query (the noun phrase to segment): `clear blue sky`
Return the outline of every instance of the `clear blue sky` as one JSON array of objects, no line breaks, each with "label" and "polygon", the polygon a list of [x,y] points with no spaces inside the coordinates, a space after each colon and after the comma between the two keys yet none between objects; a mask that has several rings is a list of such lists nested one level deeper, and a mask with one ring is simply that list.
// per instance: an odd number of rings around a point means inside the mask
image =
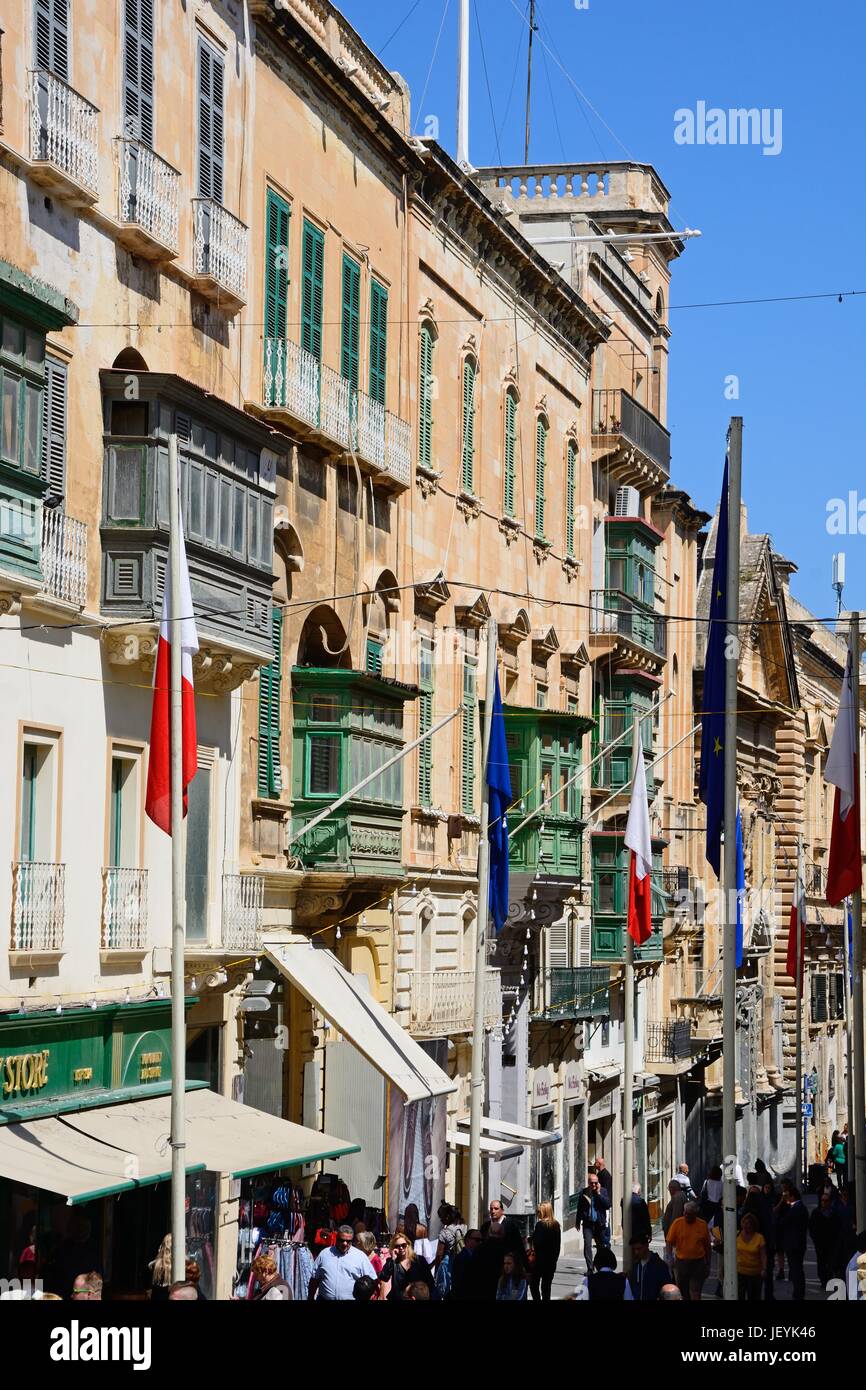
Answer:
[{"label": "clear blue sky", "polygon": [[[866,608],[866,534],[834,537],[826,530],[827,502],[854,489],[866,500],[866,297],[677,311],[676,306],[708,301],[866,289],[862,252],[866,235],[866,72],[866,6],[840,0],[661,0],[589,0],[589,9],[577,10],[573,0],[537,0],[530,161],[633,159],[654,164],[672,194],[672,222],[704,231],[674,266],[668,424],[672,432],[672,479],[708,511],[717,503],[728,417],[744,416],[744,492],[752,531],[770,531],[777,549],[799,564],[793,591],[821,617],[836,611],[829,579],[832,552],[843,547],[847,556],[846,606]],[[410,84],[414,126],[420,134],[429,115],[438,117],[440,142],[454,153],[458,0],[410,0],[342,0],[341,7],[372,49]],[[528,0],[471,0],[470,156],[474,165],[523,161]],[[756,146],[681,146],[674,142],[674,112],[703,100],[708,107],[782,108],[782,149],[771,157]],[[739,376],[740,401],[725,400],[725,377]],[[562,64],[587,100],[583,101],[557,63]]]}]

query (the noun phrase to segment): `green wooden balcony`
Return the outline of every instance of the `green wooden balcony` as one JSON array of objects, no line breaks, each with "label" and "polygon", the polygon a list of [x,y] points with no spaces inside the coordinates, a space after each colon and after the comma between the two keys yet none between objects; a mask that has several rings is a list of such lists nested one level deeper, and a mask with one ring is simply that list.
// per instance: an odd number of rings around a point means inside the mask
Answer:
[{"label": "green wooden balcony", "polygon": [[[356,671],[295,666],[292,673],[293,697],[293,832],[297,831],[403,748],[403,704],[418,695],[416,688]],[[294,851],[307,868],[351,875],[380,877],[402,875],[403,764],[399,762],[386,769],[319,824],[294,840]]]},{"label": "green wooden balcony", "polygon": [[605,967],[551,967],[542,973],[537,982],[535,1005],[531,1016],[538,1021],[583,1020],[608,1017],[610,1012],[609,970]]},{"label": "green wooden balcony", "polygon": [[[581,746],[584,733],[592,726],[592,720],[571,712],[505,705],[504,710],[513,802],[508,821],[513,831],[510,840],[510,865],[515,871],[578,878],[582,875],[583,794],[580,779],[576,777],[581,765]],[[540,812],[521,830],[516,829],[525,816],[536,810]]]},{"label": "green wooden balcony", "polygon": [[[629,851],[623,846],[622,835],[593,837],[593,867],[592,874],[593,896],[592,959],[600,961],[622,961],[625,956],[628,905]],[[652,936],[644,945],[635,949],[635,961],[659,960],[662,956],[662,935],[664,919],[673,910],[666,888],[660,853],[654,857],[652,876]]]},{"label": "green wooden balcony", "polygon": [[[592,787],[610,793],[630,788],[633,773],[632,764],[632,734],[628,731],[636,718],[642,718],[642,735],[647,765],[652,762],[652,719],[646,712],[648,702],[636,703],[633,699],[617,700],[607,699],[604,703],[593,738],[592,756],[596,760],[592,769]],[[656,784],[653,770],[647,766],[646,778],[648,795],[654,796]],[[611,747],[616,739],[621,740]]]}]

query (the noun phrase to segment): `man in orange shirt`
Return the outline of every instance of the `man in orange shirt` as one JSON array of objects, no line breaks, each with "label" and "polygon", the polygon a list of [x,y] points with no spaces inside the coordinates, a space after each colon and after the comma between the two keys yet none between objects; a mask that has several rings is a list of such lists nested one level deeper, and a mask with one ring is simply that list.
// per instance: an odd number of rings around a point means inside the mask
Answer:
[{"label": "man in orange shirt", "polygon": [[699,1301],[702,1295],[702,1288],[708,1273],[711,1246],[709,1227],[699,1215],[698,1203],[691,1201],[686,1203],[683,1214],[672,1223],[667,1233],[667,1250],[675,1259],[676,1279],[684,1300]]}]

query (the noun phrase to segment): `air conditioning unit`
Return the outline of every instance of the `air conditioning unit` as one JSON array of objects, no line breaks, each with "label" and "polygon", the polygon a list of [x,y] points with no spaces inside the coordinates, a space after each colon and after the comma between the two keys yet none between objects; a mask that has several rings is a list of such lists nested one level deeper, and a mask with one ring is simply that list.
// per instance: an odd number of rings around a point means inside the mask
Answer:
[{"label": "air conditioning unit", "polygon": [[640,494],[636,488],[629,486],[619,487],[616,494],[614,512],[614,516],[640,516]]}]

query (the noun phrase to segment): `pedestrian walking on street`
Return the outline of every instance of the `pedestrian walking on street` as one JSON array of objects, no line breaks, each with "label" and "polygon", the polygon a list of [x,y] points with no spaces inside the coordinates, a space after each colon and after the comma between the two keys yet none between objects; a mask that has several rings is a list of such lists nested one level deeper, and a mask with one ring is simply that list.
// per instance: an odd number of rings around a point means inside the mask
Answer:
[{"label": "pedestrian walking on street", "polygon": [[638,1235],[645,1236],[649,1243],[652,1238],[652,1222],[647,1203],[641,1194],[640,1184],[634,1183],[631,1198],[631,1231],[633,1236]]},{"label": "pedestrian walking on street", "polygon": [[416,1255],[423,1256],[431,1268],[435,1265],[438,1247],[437,1242],[428,1238],[428,1229],[425,1224],[418,1222],[415,1229],[415,1238],[413,1245]]},{"label": "pedestrian walking on street", "polygon": [[682,1301],[682,1294],[679,1288],[676,1284],[666,1284],[662,1289],[659,1296],[659,1301]]},{"label": "pedestrian walking on street", "polygon": [[610,1206],[610,1198],[602,1189],[599,1176],[594,1170],[589,1171],[587,1187],[581,1192],[578,1200],[577,1221],[582,1230],[587,1274],[591,1274],[594,1268],[593,1255],[593,1242],[599,1251],[609,1246],[608,1213]]},{"label": "pedestrian walking on street", "polygon": [[700,1217],[697,1202],[687,1202],[682,1215],[673,1222],[667,1234],[667,1248],[675,1261],[676,1279],[685,1300],[697,1301],[701,1300],[703,1285],[708,1275],[710,1254],[710,1232],[707,1223]]},{"label": "pedestrian walking on street", "polygon": [[742,1217],[741,1224],[736,1243],[736,1253],[738,1284],[738,1296],[740,1301],[760,1301],[767,1267],[767,1255],[765,1239],[760,1230],[756,1216],[751,1212],[745,1212]]},{"label": "pedestrian walking on street", "polygon": [[[455,1260],[463,1249],[467,1233],[467,1227],[459,1210],[450,1204],[442,1203],[438,1209],[440,1228],[435,1262],[436,1272],[436,1285],[440,1298],[447,1298],[451,1292]],[[478,1236],[480,1243],[480,1232]]]},{"label": "pedestrian walking on street", "polygon": [[344,1224],[337,1228],[335,1245],[322,1248],[314,1263],[308,1289],[308,1301],[317,1297],[325,1301],[353,1301],[355,1281],[362,1276],[376,1278],[376,1273],[368,1256],[360,1249],[353,1247],[354,1231],[350,1225]]},{"label": "pedestrian walking on street", "polygon": [[171,1258],[172,1238],[170,1233],[163,1238],[156,1256],[149,1266],[152,1275],[151,1296],[151,1301],[167,1301],[172,1282],[171,1273]]},{"label": "pedestrian walking on street", "polygon": [[484,1269],[481,1256],[482,1238],[479,1230],[472,1228],[466,1231],[464,1244],[457,1254],[451,1256],[452,1274],[449,1297],[455,1301],[478,1301],[484,1298],[485,1293],[483,1277]]},{"label": "pedestrian walking on street", "polygon": [[670,1228],[674,1221],[682,1216],[686,1202],[685,1194],[681,1185],[675,1180],[671,1180],[668,1185],[669,1200],[664,1212],[662,1220],[662,1227],[666,1240]]},{"label": "pedestrian walking on street", "polygon": [[809,1231],[815,1250],[818,1278],[821,1286],[825,1288],[829,1281],[838,1275],[845,1262],[841,1257],[843,1244],[843,1227],[841,1215],[834,1202],[832,1192],[825,1191],[820,1194],[818,1206],[809,1215]]},{"label": "pedestrian walking on street", "polygon": [[701,1189],[699,1200],[700,1215],[711,1227],[716,1223],[721,1214],[723,1189],[722,1170],[720,1166],[716,1165],[710,1169]]},{"label": "pedestrian walking on street", "polygon": [[675,1180],[680,1184],[684,1191],[687,1200],[696,1200],[696,1195],[693,1190],[689,1174],[689,1165],[684,1162],[678,1165],[677,1173],[675,1175]]},{"label": "pedestrian walking on street", "polygon": [[785,1189],[785,1198],[777,1218],[777,1233],[778,1247],[787,1261],[792,1290],[792,1302],[805,1300],[805,1284],[804,1261],[806,1251],[809,1217],[798,1190],[790,1182]]},{"label": "pedestrian walking on street", "polygon": [[648,1237],[641,1235],[633,1235],[630,1242],[632,1259],[631,1270],[628,1278],[634,1301],[658,1301],[663,1287],[670,1284],[671,1272],[668,1266],[657,1253],[651,1250]]},{"label": "pedestrian walking on street", "polygon": [[[276,1261],[269,1255],[260,1255],[253,1261],[252,1268],[253,1277],[258,1287],[252,1296],[252,1301],[291,1301],[293,1297],[291,1289],[286,1280],[281,1277]],[[186,1283],[197,1289],[197,1285],[187,1277]]]},{"label": "pedestrian walking on street", "polygon": [[524,1269],[517,1256],[509,1252],[504,1254],[503,1258],[501,1275],[499,1279],[495,1296],[497,1301],[526,1301],[528,1289],[527,1280]]},{"label": "pedestrian walking on street", "polygon": [[617,1271],[617,1257],[609,1247],[598,1249],[595,1256],[592,1269],[575,1291],[575,1297],[582,1301],[634,1301],[631,1287],[625,1276]]},{"label": "pedestrian walking on street", "polygon": [[393,1236],[390,1242],[390,1258],[383,1267],[380,1277],[382,1283],[390,1283],[390,1290],[387,1296],[387,1301],[404,1301],[406,1290],[409,1284],[418,1281],[425,1283],[432,1291],[433,1285],[433,1277],[429,1266],[425,1258],[416,1254],[407,1234],[403,1232]]},{"label": "pedestrian walking on street", "polygon": [[489,1208],[489,1219],[481,1226],[481,1233],[485,1240],[492,1238],[501,1238],[503,1242],[502,1251],[517,1254],[521,1259],[525,1258],[524,1245],[519,1226],[514,1218],[506,1214],[501,1200],[492,1198]]},{"label": "pedestrian walking on street", "polygon": [[533,1254],[533,1263],[530,1270],[530,1284],[533,1301],[550,1301],[552,1284],[561,1250],[561,1229],[555,1218],[552,1203],[543,1201],[537,1208],[537,1220],[531,1239],[531,1247]]},{"label": "pedestrian walking on street", "polygon": [[[608,1210],[613,1208],[613,1178],[603,1156],[598,1155],[592,1166],[598,1177],[601,1189],[608,1199]],[[606,1246],[610,1244],[610,1230],[606,1223],[603,1234],[603,1242]]]}]

